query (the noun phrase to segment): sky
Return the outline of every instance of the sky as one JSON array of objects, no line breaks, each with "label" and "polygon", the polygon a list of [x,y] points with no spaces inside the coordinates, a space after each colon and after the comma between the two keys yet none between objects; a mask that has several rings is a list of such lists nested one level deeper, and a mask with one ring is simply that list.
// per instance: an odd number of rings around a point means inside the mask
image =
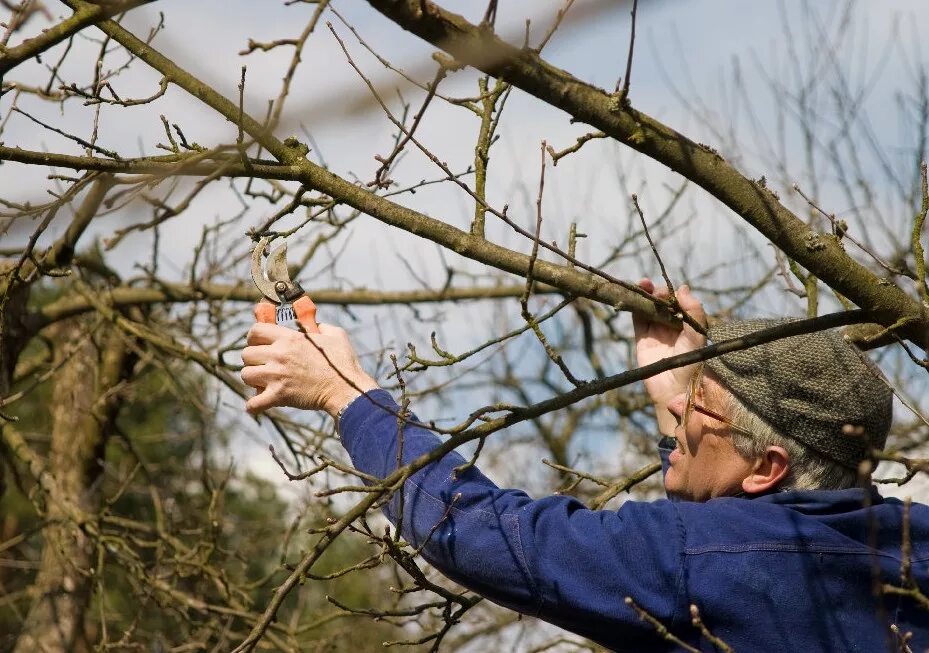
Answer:
[{"label": "sky", "polygon": [[[833,116],[834,69],[844,71],[877,149],[862,140],[858,177],[873,182],[879,194],[865,206],[859,193],[846,194],[828,171],[816,193],[821,203],[884,245],[905,233],[908,207],[893,195],[890,179],[901,181],[916,134],[898,111],[901,96],[913,88],[917,63],[925,65],[929,4],[919,0],[845,3],[760,0],[652,0],[640,2],[630,97],[634,106],[699,141],[712,144],[753,178],[766,175],[786,197],[791,183],[810,184],[796,107],[778,114],[778,101],[794,102],[802,90],[826,135]],[[245,107],[254,116],[262,116],[290,60],[289,47],[239,56],[250,37],[261,42],[297,36],[316,6],[239,0],[163,0],[130,12],[124,24],[141,37],[164,15],[165,26],[153,46],[230,98],[237,98],[241,66],[247,65]],[[659,216],[682,181],[659,165],[608,141],[594,141],[546,172],[543,237],[563,243],[571,221],[590,236],[579,244],[579,255],[594,263],[621,241],[635,215],[629,205],[629,192],[639,193],[647,218]],[[369,180],[378,166],[373,154],[389,152],[395,130],[371,98],[324,23],[308,42],[277,137],[313,138],[313,158],[348,178]],[[677,280],[685,267],[705,286],[755,282],[773,257],[770,247],[699,189],[689,189],[669,217],[669,231],[657,242]],[[444,262],[474,273],[480,268],[364,216],[331,251],[338,252],[337,265],[311,264],[302,280],[307,287],[411,288],[442,273]],[[568,116],[516,90],[509,100],[492,153],[488,197],[497,206],[510,205],[513,218],[528,227],[533,219],[541,141],[562,150],[590,128],[570,123]],[[625,69],[631,3],[579,0],[543,54],[548,61],[593,84],[612,90]],[[159,153],[154,145],[165,140],[159,115],[180,124],[188,138],[207,146],[234,141],[237,128],[173,86],[158,104],[127,109],[104,107],[99,115],[101,144],[130,156]],[[242,205],[227,185],[215,185],[196,199],[191,210],[161,228],[163,275],[183,279],[201,228],[238,214]],[[435,49],[382,18],[364,2],[341,0],[333,5],[377,52],[418,79],[428,80],[433,72],[429,57]],[[428,113],[417,137],[456,171],[471,164],[478,119],[464,109],[439,102]],[[406,309],[361,309],[354,320],[344,313],[322,315],[351,329],[365,351],[386,343],[401,351],[408,340],[428,351],[430,327],[414,326]],[[438,324],[441,343],[452,351],[464,351],[498,327],[497,319],[517,319],[519,307],[507,309],[502,318],[483,310],[476,325],[470,307],[426,308]],[[338,17],[328,19],[356,61],[397,112],[403,98],[416,108],[423,97],[366,53]],[[402,203],[466,229],[474,210],[469,198],[447,186],[433,186],[402,198]],[[528,16],[533,40],[550,25],[561,2],[501,1],[497,31],[513,41],[520,40]],[[81,148],[15,113],[0,134],[3,144],[77,154]],[[0,167],[0,198],[16,201],[40,201],[48,185],[45,170],[7,163]],[[95,121],[94,109],[73,101],[61,106],[22,100],[22,107],[40,119],[89,138]],[[748,310],[763,316],[803,313],[803,303],[774,283]],[[157,89],[160,76],[138,64],[112,82],[122,97],[146,97]],[[87,83],[98,43],[81,36],[61,72],[66,79]],[[150,234],[127,237],[112,253],[117,267],[127,275],[148,254]],[[442,176],[424,156],[412,150],[393,176],[401,185]],[[239,259],[251,246],[239,227],[224,236],[233,265],[225,272],[229,281],[247,280],[247,264]],[[609,272],[630,280],[659,273],[651,256],[635,255],[618,261]],[[134,206],[95,222],[94,233],[101,237],[149,215]],[[244,459],[260,459],[267,474],[279,475],[267,455],[250,455],[263,447],[263,432],[246,425],[250,438],[242,445]],[[48,78],[47,68],[64,46],[43,62],[23,65],[7,78],[31,83]],[[468,71],[454,74],[442,90],[449,95],[475,95],[477,77]],[[528,245],[501,225],[491,224],[489,233],[500,243],[528,252]],[[484,4],[458,0],[442,5],[479,21]],[[275,210],[256,202],[243,217],[244,226],[261,224]],[[0,235],[5,249],[28,235],[21,224]],[[782,171],[771,163],[772,143],[783,142],[787,163]],[[450,417],[468,413],[478,398],[455,407],[431,407]],[[106,59],[106,68],[120,66],[125,56],[116,50]],[[801,74],[813,59],[830,62],[810,75]],[[0,115],[7,115],[13,94],[0,98]],[[815,58],[825,44],[838,41],[830,56]],[[309,231],[290,245],[295,249],[315,236]],[[892,224],[885,231],[873,225],[882,220]]]}]

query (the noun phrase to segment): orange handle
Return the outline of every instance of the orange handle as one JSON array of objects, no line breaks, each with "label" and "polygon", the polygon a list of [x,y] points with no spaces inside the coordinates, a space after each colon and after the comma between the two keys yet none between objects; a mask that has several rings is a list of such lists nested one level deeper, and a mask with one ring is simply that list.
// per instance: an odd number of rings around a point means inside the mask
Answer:
[{"label": "orange handle", "polygon": [[293,303],[293,307],[299,321],[308,333],[319,333],[320,331],[316,318],[317,308],[315,304],[308,296],[304,295],[298,299]]},{"label": "orange handle", "polygon": [[261,302],[255,305],[253,310],[256,321],[262,323],[268,323],[272,324],[276,323],[276,307],[269,302],[262,300]]},{"label": "orange handle", "polygon": [[[315,304],[309,297],[304,295],[295,301],[292,305],[298,321],[299,321],[307,333],[318,333],[320,332],[316,319],[317,308]],[[256,321],[260,322],[273,324],[277,323],[276,306],[264,300],[254,306],[254,314]]]}]

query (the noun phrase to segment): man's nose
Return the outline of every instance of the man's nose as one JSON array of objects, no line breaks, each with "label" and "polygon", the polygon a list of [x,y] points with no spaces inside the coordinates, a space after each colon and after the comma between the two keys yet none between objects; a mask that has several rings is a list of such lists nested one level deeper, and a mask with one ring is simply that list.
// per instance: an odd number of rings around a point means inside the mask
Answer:
[{"label": "man's nose", "polygon": [[673,415],[679,419],[682,417],[685,411],[687,399],[685,393],[680,393],[667,402],[667,408]]}]

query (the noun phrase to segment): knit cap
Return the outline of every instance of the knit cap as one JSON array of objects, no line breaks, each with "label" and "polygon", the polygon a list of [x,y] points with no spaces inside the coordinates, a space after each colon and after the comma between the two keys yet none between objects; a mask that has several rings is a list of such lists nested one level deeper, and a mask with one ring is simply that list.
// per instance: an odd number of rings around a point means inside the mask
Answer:
[{"label": "knit cap", "polygon": [[[850,468],[856,468],[872,448],[883,450],[892,418],[892,392],[875,365],[843,338],[837,329],[790,337],[723,355],[707,361],[706,365],[741,403],[779,433],[802,443],[825,457]],[[756,319],[722,323],[711,328],[707,334],[716,343],[795,320],[788,319]]]}]

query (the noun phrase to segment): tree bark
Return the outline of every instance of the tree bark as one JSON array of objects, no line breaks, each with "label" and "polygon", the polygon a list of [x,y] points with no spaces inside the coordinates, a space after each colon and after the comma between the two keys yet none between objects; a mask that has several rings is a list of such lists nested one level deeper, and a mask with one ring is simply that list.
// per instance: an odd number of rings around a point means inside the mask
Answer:
[{"label": "tree bark", "polygon": [[[23,322],[26,312],[26,304],[29,294],[29,287],[10,283],[11,273],[13,266],[12,262],[0,261],[0,400],[10,394],[15,368],[20,354],[28,338]],[[5,471],[2,457],[6,456],[6,452],[0,446],[0,497],[5,493]],[[2,414],[3,410],[0,405],[0,429],[6,421]]]},{"label": "tree bark", "polygon": [[[97,341],[89,337],[74,350],[73,343],[84,337],[80,323],[68,323],[55,329],[54,339],[62,345],[56,355],[69,357],[55,377],[51,408],[53,419],[48,469],[64,496],[68,497],[88,515],[98,514],[102,500],[101,491],[105,446],[118,410],[119,385],[129,367],[130,359],[125,341],[114,330],[106,333]],[[83,530],[75,525],[64,508],[49,496],[46,508],[49,525],[44,532],[44,547],[39,570],[33,588],[35,597],[13,653],[31,653],[36,650],[51,653],[73,651],[84,636],[84,616],[93,592],[95,543]]]}]

